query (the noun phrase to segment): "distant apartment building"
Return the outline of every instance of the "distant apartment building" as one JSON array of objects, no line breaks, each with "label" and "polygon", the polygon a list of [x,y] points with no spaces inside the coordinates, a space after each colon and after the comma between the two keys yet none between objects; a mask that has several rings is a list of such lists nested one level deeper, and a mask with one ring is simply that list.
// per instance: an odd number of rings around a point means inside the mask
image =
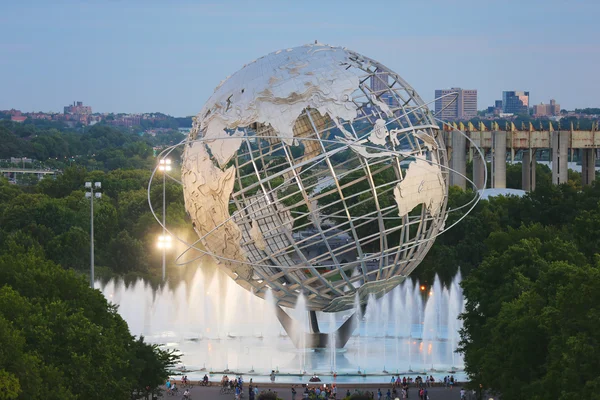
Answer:
[{"label": "distant apartment building", "polygon": [[10,115],[10,120],[13,122],[21,123],[25,121],[27,118],[27,116],[22,114],[23,113],[19,110],[11,109],[12,110],[8,110],[2,111],[3,114],[7,114]]},{"label": "distant apartment building", "polygon": [[123,126],[128,127],[139,126],[142,118],[141,115],[133,114],[124,114],[116,116],[113,120],[107,120],[107,123],[114,126]]},{"label": "distant apartment building", "polygon": [[542,103],[538,105],[533,105],[533,112],[534,116],[540,117],[545,116],[556,116],[560,114],[560,105],[555,102],[557,100],[551,99],[549,104],[544,104]]},{"label": "distant apartment building", "polygon": [[375,93],[384,91],[389,88],[389,74],[385,72],[382,72],[378,69],[371,78],[370,87],[371,91],[375,92]]},{"label": "distant apartment building", "polygon": [[29,113],[28,115],[31,119],[38,120],[52,120],[53,118],[53,114],[40,112],[32,112],[34,113]]},{"label": "distant apartment building", "polygon": [[502,100],[496,100],[493,106],[489,106],[487,109],[486,116],[496,116],[502,113],[503,113]]},{"label": "distant apartment building", "polygon": [[449,89],[435,90],[435,112],[437,116],[443,120],[469,119],[477,116],[477,90],[466,90],[459,88],[453,88]]},{"label": "distant apartment building", "polygon": [[529,114],[529,91],[503,91],[502,105],[503,109],[503,113],[520,114]]},{"label": "distant apartment building", "polygon": [[76,101],[78,102],[73,102],[73,104],[64,107],[64,114],[84,115],[88,115],[92,114],[92,110],[91,106],[84,106],[82,102],[80,101]]},{"label": "distant apartment building", "polygon": [[[371,92],[390,107],[390,108],[395,109],[399,107],[399,103],[398,100],[389,89],[390,89],[389,78],[389,74],[386,72],[382,72],[378,70],[371,78],[370,84],[370,88]],[[397,112],[394,114],[398,114]]]},{"label": "distant apartment building", "polygon": [[27,163],[29,164],[33,163],[33,159],[25,157],[10,157],[10,163],[13,164],[19,164],[23,165]]}]

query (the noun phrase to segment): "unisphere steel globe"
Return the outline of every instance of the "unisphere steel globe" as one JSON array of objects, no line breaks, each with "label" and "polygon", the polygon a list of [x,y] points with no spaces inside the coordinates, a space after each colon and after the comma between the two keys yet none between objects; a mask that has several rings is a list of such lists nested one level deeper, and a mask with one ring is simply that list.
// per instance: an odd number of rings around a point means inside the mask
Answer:
[{"label": "unisphere steel globe", "polygon": [[316,43],[277,51],[249,63],[221,83],[196,117],[183,154],[182,178],[186,208],[202,247],[233,280],[262,298],[270,290],[278,305],[292,307],[301,293],[305,296],[308,309],[332,312],[352,308],[356,302],[364,303],[369,295],[382,296],[403,281],[419,264],[445,225],[448,185],[447,154],[442,135],[429,110],[416,92],[398,75],[381,64],[348,49]]}]

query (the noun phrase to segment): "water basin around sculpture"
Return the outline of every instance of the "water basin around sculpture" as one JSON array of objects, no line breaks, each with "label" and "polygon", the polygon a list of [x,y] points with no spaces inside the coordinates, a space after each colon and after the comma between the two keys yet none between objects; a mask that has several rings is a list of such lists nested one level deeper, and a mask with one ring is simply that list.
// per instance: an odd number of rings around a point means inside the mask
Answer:
[{"label": "water basin around sculpture", "polygon": [[[98,285],[108,299],[119,306],[119,313],[126,320],[133,335],[144,335],[148,342],[160,344],[165,348],[178,350],[190,377],[201,376],[207,371],[215,372],[229,370],[244,374],[254,371],[259,376],[267,376],[272,369],[288,375],[295,382],[302,381],[302,373],[331,377],[335,371],[339,380],[343,374],[356,374],[358,370],[369,376],[384,377],[383,371],[404,374],[435,370],[441,376],[451,370],[463,368],[462,356],[456,352],[461,324],[457,317],[463,309],[464,300],[459,284],[461,278],[459,273],[447,289],[437,279],[430,294],[422,292],[418,283],[409,279],[379,300],[371,299],[358,327],[344,349],[296,349],[279,324],[273,312],[273,304],[254,296],[210,265],[204,265],[196,271],[188,281],[172,288],[165,287],[154,290],[141,280],[126,286],[121,281],[113,280]],[[317,313],[322,333],[337,328],[351,315],[352,311],[340,313]],[[303,317],[302,304],[295,310],[285,310],[291,315],[297,317],[299,329],[306,329],[307,321]]]}]

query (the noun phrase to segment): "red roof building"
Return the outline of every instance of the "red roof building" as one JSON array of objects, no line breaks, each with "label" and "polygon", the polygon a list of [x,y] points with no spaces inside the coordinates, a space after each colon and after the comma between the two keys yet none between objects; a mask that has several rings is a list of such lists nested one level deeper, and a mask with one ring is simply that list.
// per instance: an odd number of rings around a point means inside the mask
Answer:
[{"label": "red roof building", "polygon": [[20,123],[24,122],[27,118],[26,116],[18,115],[12,115],[11,117],[11,121]]}]

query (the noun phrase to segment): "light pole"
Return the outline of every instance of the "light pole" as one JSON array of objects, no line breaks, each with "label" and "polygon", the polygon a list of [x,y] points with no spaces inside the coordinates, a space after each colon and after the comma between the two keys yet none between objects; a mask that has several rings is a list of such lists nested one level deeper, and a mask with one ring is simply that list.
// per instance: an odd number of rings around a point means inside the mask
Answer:
[{"label": "light pole", "polygon": [[159,159],[159,165],[158,169],[162,172],[163,176],[163,189],[162,220],[163,234],[159,238],[158,246],[162,251],[162,278],[164,282],[166,275],[166,250],[171,247],[170,237],[166,233],[166,176],[167,172],[171,171],[171,160],[167,158]]},{"label": "light pole", "polygon": [[85,193],[86,198],[90,198],[90,220],[91,222],[90,229],[90,287],[94,290],[94,210],[93,206],[94,204],[94,198],[101,198],[102,194],[98,192],[94,193],[94,189],[98,190],[101,189],[101,182],[85,182],[85,188],[90,190]]}]

